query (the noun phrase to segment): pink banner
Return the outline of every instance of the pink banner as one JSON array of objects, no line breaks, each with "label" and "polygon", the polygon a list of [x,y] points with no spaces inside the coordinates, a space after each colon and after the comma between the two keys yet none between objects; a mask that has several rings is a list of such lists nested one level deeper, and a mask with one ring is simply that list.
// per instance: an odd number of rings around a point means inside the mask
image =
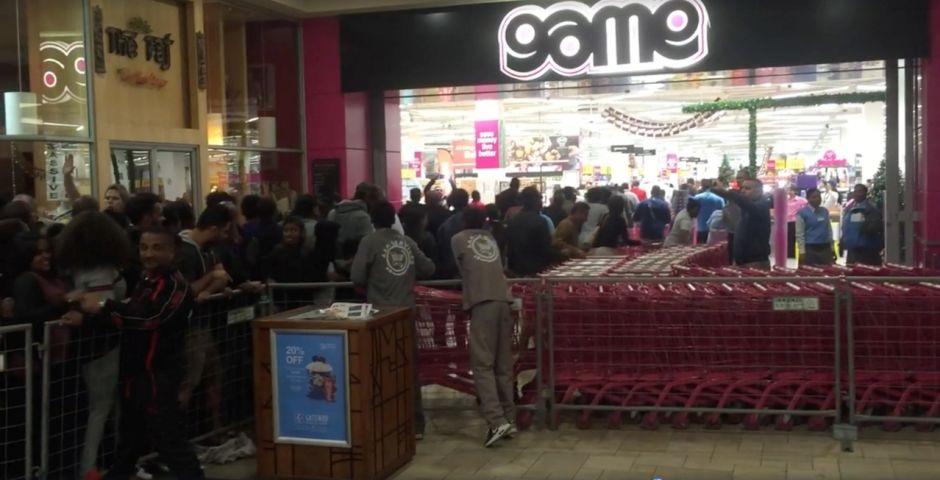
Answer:
[{"label": "pink banner", "polygon": [[822,168],[836,168],[843,167],[847,166],[847,161],[844,159],[838,159],[834,151],[829,150],[824,153],[823,158],[819,159],[817,163],[817,167]]},{"label": "pink banner", "polygon": [[667,154],[666,161],[667,170],[671,173],[676,173],[678,169],[678,156],[675,154],[669,153],[671,154]]},{"label": "pink banner", "polygon": [[476,169],[487,169],[500,168],[500,143],[499,120],[483,120],[475,122],[476,164]]}]

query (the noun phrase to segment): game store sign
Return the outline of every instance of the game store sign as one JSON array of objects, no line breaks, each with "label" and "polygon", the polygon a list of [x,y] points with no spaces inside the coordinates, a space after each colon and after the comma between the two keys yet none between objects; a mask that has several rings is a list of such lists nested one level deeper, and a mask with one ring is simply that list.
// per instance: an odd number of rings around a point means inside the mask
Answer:
[{"label": "game store sign", "polygon": [[859,9],[857,0],[789,0],[785,2],[727,0],[574,0],[554,1],[530,0],[476,4],[429,10],[370,13],[340,17],[342,90],[349,92],[496,84],[686,72],[735,70],[927,57],[930,33],[927,23],[928,0],[870,1]]},{"label": "game store sign", "polygon": [[603,0],[591,6],[575,1],[564,1],[546,8],[535,5],[525,5],[514,9],[502,20],[499,30],[500,71],[508,77],[523,81],[535,80],[550,72],[566,77],[586,75],[609,75],[685,69],[698,63],[708,56],[708,38],[709,18],[707,8],[701,0]]}]

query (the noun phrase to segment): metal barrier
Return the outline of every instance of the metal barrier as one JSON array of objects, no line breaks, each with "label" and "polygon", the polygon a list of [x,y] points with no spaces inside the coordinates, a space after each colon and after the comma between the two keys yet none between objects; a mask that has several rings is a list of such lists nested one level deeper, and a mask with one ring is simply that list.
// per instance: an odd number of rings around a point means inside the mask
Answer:
[{"label": "metal barrier", "polygon": [[585,278],[548,281],[552,299],[548,323],[550,339],[548,382],[553,391],[549,400],[550,426],[556,428],[560,411],[579,410],[578,427],[587,428],[593,412],[609,412],[608,424],[619,427],[624,413],[643,413],[641,427],[655,429],[667,413],[674,428],[686,428],[696,413],[707,427],[719,428],[722,423],[743,423],[746,428],[755,429],[775,415],[777,429],[790,430],[796,417],[805,416],[812,429],[824,429],[841,415],[837,392],[841,391],[839,300],[831,278],[659,278]]},{"label": "metal barrier", "polygon": [[36,385],[34,375],[37,374],[33,344],[33,333],[31,325],[16,325],[14,326],[0,326],[0,478],[12,480],[27,479],[32,477],[34,442],[34,412],[33,391]]},{"label": "metal barrier", "polygon": [[[72,329],[56,321],[45,324],[42,363],[42,396],[40,473],[49,478],[80,478],[86,469],[96,465],[109,465],[115,450],[119,404],[118,396],[119,332],[111,330]],[[252,353],[251,320],[255,318],[259,297],[236,292],[231,296],[215,295],[197,304],[189,321],[185,354],[186,374],[181,385],[180,402],[188,414],[189,438],[204,439],[249,421],[253,415]]]},{"label": "metal barrier", "polygon": [[[533,422],[533,413],[555,428],[563,411],[575,411],[578,427],[588,427],[596,413],[604,412],[610,425],[621,425],[625,415],[639,415],[642,427],[655,428],[666,418],[677,429],[697,420],[712,428],[735,422],[754,429],[771,422],[779,429],[793,428],[797,418],[804,418],[811,429],[826,429],[832,425],[847,450],[855,436],[852,427],[878,421],[889,431],[910,423],[927,430],[940,422],[940,279],[924,277],[800,277],[778,272],[778,277],[615,277],[516,279],[510,281],[516,299],[513,350],[516,361],[521,427]],[[30,325],[0,328],[0,479],[32,478],[33,454],[38,452],[40,474],[50,478],[78,477],[83,463],[109,464],[115,443],[117,333],[65,328],[58,322],[48,322],[42,332],[40,381]],[[249,295],[215,296],[196,306],[187,338],[187,375],[180,400],[188,409],[191,438],[208,438],[252,418],[251,320],[259,313],[330,301],[329,289],[353,287],[350,283],[270,284],[264,299]],[[419,373],[422,380],[474,394],[468,355],[468,320],[460,302],[460,280],[425,282],[416,290],[416,326],[420,348]],[[40,385],[42,402],[38,410],[32,399]]]},{"label": "metal barrier", "polygon": [[877,278],[856,277],[848,280],[846,288],[849,295],[847,310],[847,356],[849,363],[849,389],[847,400],[852,424],[859,426],[878,421],[884,430],[893,431],[901,429],[904,424],[915,424],[918,430],[933,430],[940,421],[940,278],[883,277]]},{"label": "metal barrier", "polygon": [[[419,282],[415,292],[415,323],[418,342],[418,376],[423,385],[438,385],[475,396],[472,373],[469,365],[468,314],[463,311],[459,287],[463,284],[460,280],[434,280]],[[543,309],[544,298],[541,288],[542,281],[537,278],[509,279],[515,298],[519,299],[514,307],[513,352],[517,376],[526,380],[521,387],[518,419],[520,426],[526,426],[533,421],[533,412],[544,419],[544,403],[538,400],[545,397],[542,391],[542,369],[537,367],[543,353],[540,315]],[[330,289],[353,289],[353,284],[348,282],[331,282],[327,283],[268,284],[268,296],[272,301],[272,311],[281,311],[312,303],[321,307],[326,306],[332,301]]]}]

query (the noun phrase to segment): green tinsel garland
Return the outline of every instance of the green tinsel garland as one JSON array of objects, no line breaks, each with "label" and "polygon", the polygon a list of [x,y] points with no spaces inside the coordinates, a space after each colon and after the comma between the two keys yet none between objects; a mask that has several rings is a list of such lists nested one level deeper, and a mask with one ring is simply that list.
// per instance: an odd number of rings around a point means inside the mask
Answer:
[{"label": "green tinsel garland", "polygon": [[885,92],[858,92],[856,93],[811,95],[778,99],[762,98],[743,100],[721,100],[684,106],[681,111],[688,114],[735,110],[745,110],[789,107],[816,106],[828,104],[840,104],[882,102],[886,100]]},{"label": "green tinsel garland", "polygon": [[830,104],[854,104],[886,101],[886,92],[857,92],[855,93],[810,95],[779,99],[767,98],[760,98],[744,100],[721,100],[684,106],[682,112],[688,114],[696,114],[722,111],[745,110],[749,112],[748,132],[749,136],[749,165],[752,175],[756,175],[757,169],[757,110],[762,109],[792,107],[816,106]]}]

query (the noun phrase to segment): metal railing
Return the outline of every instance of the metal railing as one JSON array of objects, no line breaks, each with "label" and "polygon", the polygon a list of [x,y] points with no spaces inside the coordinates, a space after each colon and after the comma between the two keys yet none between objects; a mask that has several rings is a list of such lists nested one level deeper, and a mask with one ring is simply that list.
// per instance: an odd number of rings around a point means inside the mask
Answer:
[{"label": "metal railing", "polygon": [[[80,478],[88,468],[98,465],[108,465],[114,454],[117,440],[119,409],[119,333],[114,330],[77,329],[64,326],[58,321],[45,323],[43,343],[39,346],[42,353],[42,402],[40,428],[41,441],[39,473],[48,478]],[[189,438],[204,439],[243,424],[253,417],[252,355],[251,324],[261,303],[258,296],[235,292],[229,295],[217,294],[197,304],[189,321],[185,351],[185,369],[179,400],[186,413]]]},{"label": "metal railing", "polygon": [[[665,421],[680,429],[697,420],[714,428],[733,423],[756,429],[770,423],[789,430],[802,418],[813,429],[831,428],[849,449],[858,426],[874,422],[891,431],[910,423],[924,430],[940,423],[940,277],[795,276],[783,274],[763,277],[563,277],[509,280],[515,297],[513,343],[519,389],[520,424],[542,421],[552,428],[570,417],[581,427],[589,427],[598,415],[606,415],[608,424],[620,425],[626,416],[637,416],[642,427],[655,428]],[[31,478],[34,464],[42,477],[74,477],[90,461],[108,465],[116,441],[114,412],[116,380],[102,381],[115,369],[117,333],[65,328],[58,322],[48,322],[34,351],[31,326],[0,327],[0,473],[3,478]],[[270,284],[263,296],[217,295],[198,305],[190,325],[187,346],[188,377],[181,400],[189,412],[190,438],[208,438],[252,417],[251,320],[258,315],[333,299],[323,291],[353,287],[349,282],[306,284]],[[461,305],[458,280],[423,282],[416,292],[416,324],[421,352],[418,368],[422,380],[474,394],[467,344],[468,318]]]},{"label": "metal railing", "polygon": [[34,443],[34,410],[33,393],[35,386],[35,361],[33,345],[33,333],[31,325],[15,325],[13,326],[0,326],[0,478],[14,480],[32,478]]}]

